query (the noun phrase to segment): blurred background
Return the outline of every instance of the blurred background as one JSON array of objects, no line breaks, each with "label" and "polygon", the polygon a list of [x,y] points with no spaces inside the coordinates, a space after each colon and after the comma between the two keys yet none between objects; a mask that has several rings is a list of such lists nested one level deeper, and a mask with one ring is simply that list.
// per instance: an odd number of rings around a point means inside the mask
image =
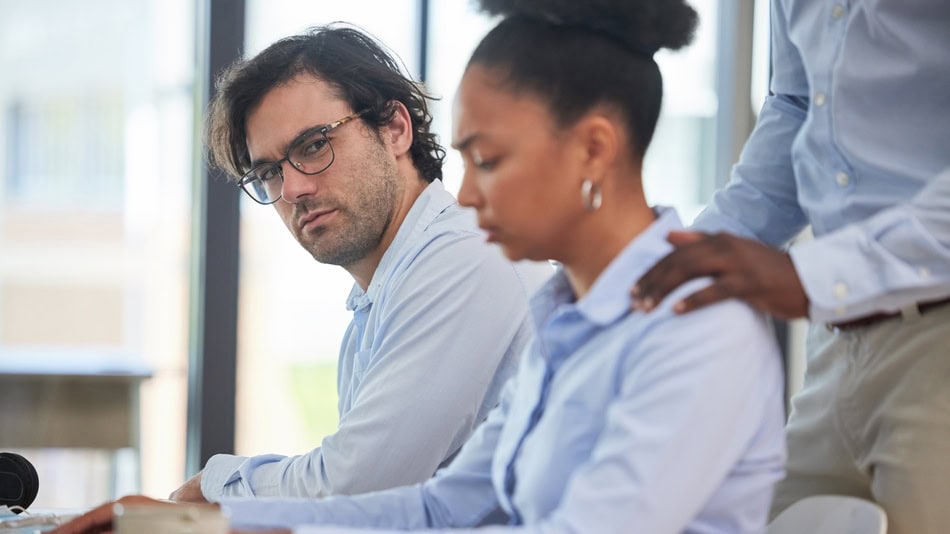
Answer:
[{"label": "blurred background", "polygon": [[[85,507],[133,491],[164,498],[214,452],[294,454],[312,450],[336,425],[336,356],[349,316],[344,304],[353,280],[341,268],[319,265],[295,243],[271,208],[255,205],[204,165],[200,130],[212,76],[234,58],[254,55],[275,40],[319,24],[346,20],[374,34],[400,57],[407,72],[441,98],[434,106],[436,131],[448,143],[454,91],[471,50],[493,23],[464,0],[51,0],[0,0],[0,293],[0,449],[20,452],[35,462],[41,481],[36,507]],[[768,89],[768,1],[692,0],[702,19],[695,44],[682,52],[657,54],[666,87],[662,117],[644,169],[650,203],[675,206],[689,222],[725,180]],[[461,160],[450,150],[445,175],[446,188],[456,192],[461,179]]]}]

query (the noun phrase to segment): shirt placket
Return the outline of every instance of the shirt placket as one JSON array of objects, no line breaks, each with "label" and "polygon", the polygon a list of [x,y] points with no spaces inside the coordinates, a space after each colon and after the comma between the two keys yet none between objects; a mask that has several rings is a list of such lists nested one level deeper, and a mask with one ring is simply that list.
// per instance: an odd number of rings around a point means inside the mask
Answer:
[{"label": "shirt placket", "polygon": [[511,525],[522,525],[522,517],[514,501],[514,494],[516,482],[515,464],[526,439],[537,424],[543,414],[553,376],[553,370],[549,363],[545,363],[545,367],[537,403],[532,411],[525,429],[520,437],[511,459],[506,467],[505,474],[504,490],[512,511],[509,523]]},{"label": "shirt placket", "polygon": [[543,359],[544,368],[539,389],[538,400],[529,417],[528,422],[508,463],[505,470],[504,491],[512,512],[509,525],[522,525],[522,516],[515,503],[514,494],[517,485],[516,462],[527,438],[538,424],[545,410],[555,374],[562,364],[573,352],[586,336],[579,335],[579,331],[587,331],[591,327],[581,317],[573,306],[566,306],[551,321],[544,330],[541,340],[545,348],[543,352],[547,357]]},{"label": "shirt placket", "polygon": [[[846,35],[851,7],[849,0],[837,0],[824,6],[829,38],[825,41],[833,45],[833,49],[825,50],[815,55],[821,63],[816,67],[815,86],[812,92],[812,112],[818,123],[816,130],[821,137],[818,141],[821,146],[821,153],[825,155],[819,161],[817,181],[829,185],[821,188],[843,205],[848,196],[852,194],[854,187],[854,170],[840,150],[836,141],[836,127],[833,111],[834,99],[835,67],[840,58]],[[845,221],[844,213],[839,211],[837,215],[829,214],[839,220],[827,221],[826,227],[840,227]]]},{"label": "shirt placket", "polygon": [[[820,115],[827,137],[825,151],[827,158],[821,162],[820,171],[826,175],[823,179],[830,181],[832,186],[826,189],[835,197],[842,206],[846,203],[847,198],[853,194],[855,184],[854,167],[848,162],[839,148],[835,138],[836,125],[832,111],[832,89],[835,83],[835,67],[841,56],[847,33],[849,14],[852,8],[850,0],[837,0],[828,7],[828,30],[835,47],[833,51],[829,50],[827,55],[822,56],[825,62],[820,69],[823,86],[816,88],[814,107],[814,111]],[[841,301],[848,297],[850,289],[844,281],[839,280],[832,286],[835,300]],[[839,220],[834,222],[836,227],[843,225],[846,218],[844,210],[839,210],[837,216]]]}]

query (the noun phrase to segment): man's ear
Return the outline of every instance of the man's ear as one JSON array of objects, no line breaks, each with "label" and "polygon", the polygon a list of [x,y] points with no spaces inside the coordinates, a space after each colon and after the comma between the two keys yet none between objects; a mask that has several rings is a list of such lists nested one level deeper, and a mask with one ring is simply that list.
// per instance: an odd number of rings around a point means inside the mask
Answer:
[{"label": "man's ear", "polygon": [[379,131],[381,137],[384,143],[392,152],[397,158],[408,153],[413,141],[413,137],[414,133],[409,112],[405,105],[401,102],[394,100],[388,105],[392,106],[393,114],[391,121],[387,124],[382,126]]}]

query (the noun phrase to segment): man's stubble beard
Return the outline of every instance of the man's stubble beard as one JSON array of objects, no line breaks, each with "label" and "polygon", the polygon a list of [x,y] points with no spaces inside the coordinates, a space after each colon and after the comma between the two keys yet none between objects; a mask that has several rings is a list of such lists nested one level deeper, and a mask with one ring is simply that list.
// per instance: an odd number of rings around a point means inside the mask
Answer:
[{"label": "man's stubble beard", "polygon": [[336,204],[338,212],[330,223],[330,228],[322,227],[296,237],[317,262],[345,267],[359,262],[377,249],[392,221],[401,189],[400,184],[401,178],[394,164],[386,159],[381,151],[374,154],[361,176],[352,178],[358,181],[350,191],[350,198],[343,200],[347,205]]}]

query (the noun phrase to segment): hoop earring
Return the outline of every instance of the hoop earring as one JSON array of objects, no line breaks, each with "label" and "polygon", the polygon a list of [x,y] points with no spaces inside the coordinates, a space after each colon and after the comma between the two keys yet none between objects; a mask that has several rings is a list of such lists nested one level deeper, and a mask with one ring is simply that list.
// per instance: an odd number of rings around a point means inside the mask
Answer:
[{"label": "hoop earring", "polygon": [[602,204],[602,196],[600,187],[587,177],[582,183],[581,196],[585,209],[590,212],[598,211]]}]

